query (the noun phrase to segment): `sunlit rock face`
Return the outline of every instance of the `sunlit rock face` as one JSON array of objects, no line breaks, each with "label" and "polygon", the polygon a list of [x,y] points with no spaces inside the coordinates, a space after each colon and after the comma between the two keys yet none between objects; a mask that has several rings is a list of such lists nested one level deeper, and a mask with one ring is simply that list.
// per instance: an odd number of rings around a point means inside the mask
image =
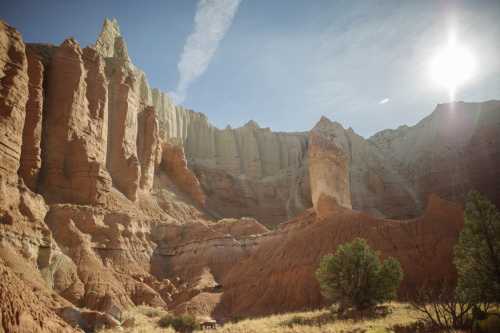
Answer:
[{"label": "sunlit rock face", "polygon": [[42,116],[44,99],[43,86],[44,66],[40,58],[36,55],[36,51],[32,51],[28,46],[26,52],[28,64],[29,89],[25,120],[23,131],[22,153],[20,163],[19,173],[23,178],[25,183],[31,190],[36,191],[41,165],[41,149],[42,127]]},{"label": "sunlit rock face", "polygon": [[461,102],[439,105],[434,112],[414,126],[402,126],[395,130],[384,130],[366,140],[350,129],[346,130],[339,124],[323,118],[310,133],[309,146],[309,168],[313,202],[315,206],[321,194],[326,194],[335,199],[340,206],[349,207],[349,202],[353,209],[369,213],[373,216],[393,218],[408,218],[420,215],[426,206],[430,195],[435,194],[452,201],[462,203],[468,191],[475,189],[485,193],[495,204],[500,204],[500,184],[498,179],[500,121],[500,101],[490,101],[482,103],[465,103]]},{"label": "sunlit rock face", "polygon": [[[386,160],[378,148],[362,137],[358,135],[351,129],[346,130],[338,123],[323,117],[311,131],[309,137],[309,174],[311,185],[311,194],[314,207],[320,215],[333,209],[333,205],[365,212],[377,217],[389,217],[402,218],[416,216],[421,212],[418,207],[410,183],[396,172],[392,164]],[[321,205],[319,205],[322,196]]]},{"label": "sunlit rock face", "polygon": [[495,204],[500,205],[500,181],[499,177],[500,149],[500,101],[489,101],[481,103],[468,103],[460,102],[438,105],[433,113],[412,127],[403,126],[395,130],[387,130],[380,132],[369,139],[370,143],[376,146],[384,159],[407,183],[414,193],[417,210],[421,210],[431,193],[437,194],[442,197],[457,202],[463,202],[465,196],[469,190],[476,189],[488,196]]},{"label": "sunlit rock face", "polygon": [[331,122],[327,118],[323,117],[311,131],[309,137],[309,171],[311,182],[311,192],[313,205],[317,211],[318,203],[321,196],[330,196],[337,205],[348,208],[352,207],[351,202],[350,179],[350,143],[346,132],[340,124]]},{"label": "sunlit rock face", "polygon": [[268,128],[261,128],[252,120],[244,126],[236,129],[229,128],[219,129],[210,124],[206,116],[174,105],[166,94],[153,90],[152,96],[154,105],[157,110],[160,124],[160,135],[164,138],[176,139],[183,145],[188,164],[199,180],[206,195],[206,208],[216,217],[236,217],[251,216],[268,225],[276,225],[311,206],[307,162],[307,133],[274,133]]},{"label": "sunlit rock face", "polygon": [[[42,44],[25,45],[19,32],[0,21],[0,70],[2,85],[0,92],[0,267],[2,273],[2,298],[0,331],[17,332],[73,332],[71,325],[78,325],[92,331],[104,320],[108,324],[116,323],[124,310],[139,304],[165,306],[174,299],[175,286],[167,279],[151,275],[151,257],[157,245],[150,238],[157,224],[181,223],[202,219],[203,213],[191,205],[173,185],[166,184],[162,191],[171,197],[169,211],[159,206],[165,202],[152,196],[155,175],[168,178],[160,168],[161,148],[158,121],[144,75],[129,62],[124,44],[115,34],[119,33],[115,23],[106,21],[102,34],[113,40],[113,53],[107,53],[91,46],[82,49],[74,39],[68,39],[58,46]],[[98,44],[107,52],[111,49],[103,36]]]},{"label": "sunlit rock face", "polygon": [[161,168],[170,178],[174,184],[184,192],[189,194],[196,204],[202,207],[206,205],[206,198],[204,193],[198,180],[192,171],[188,167],[183,147],[180,144],[172,142],[163,142],[161,149]]},{"label": "sunlit rock face", "polygon": [[29,78],[27,72],[28,63],[26,58],[25,47],[20,34],[13,28],[0,21],[0,43],[2,55],[0,59],[0,71],[2,83],[2,89],[0,89],[0,139],[2,143],[0,146],[0,155],[2,159],[0,169],[1,175],[11,175],[16,173],[19,168],[23,135],[22,131],[25,118],[25,106],[28,99],[28,86]]},{"label": "sunlit rock face", "polygon": [[[51,125],[44,128],[44,137],[43,144],[44,158],[42,170],[43,184],[43,191],[51,202],[69,202],[89,204],[99,202],[103,192],[109,191],[111,184],[111,180],[108,173],[105,169],[107,138],[107,112],[104,67],[99,58],[92,59],[88,54],[84,58],[84,53],[76,41],[72,39],[67,39],[54,52],[50,61],[50,69],[47,75],[47,95],[46,123]],[[101,83],[101,90],[97,87]],[[88,94],[91,98],[89,102]]]}]

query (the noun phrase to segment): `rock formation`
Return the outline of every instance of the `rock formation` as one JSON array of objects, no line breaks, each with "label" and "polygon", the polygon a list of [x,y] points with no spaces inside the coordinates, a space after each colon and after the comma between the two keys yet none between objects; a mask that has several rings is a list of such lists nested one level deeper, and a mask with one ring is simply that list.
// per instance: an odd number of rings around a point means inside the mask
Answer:
[{"label": "rock formation", "polygon": [[36,191],[38,182],[41,165],[41,150],[42,128],[42,116],[44,100],[43,88],[44,66],[39,57],[28,46],[26,49],[28,64],[28,86],[29,88],[24,127],[23,131],[22,150],[19,173],[24,180],[26,184],[32,191]]},{"label": "rock formation", "polygon": [[207,197],[206,201],[207,209],[216,217],[238,217],[251,216],[268,225],[276,225],[297,214],[311,206],[307,162],[307,133],[274,133],[268,128],[261,128],[253,121],[248,122],[245,126],[234,129],[228,127],[221,130],[210,124],[206,116],[174,105],[168,95],[153,89],[152,96],[154,105],[158,113],[161,137],[174,138],[183,145],[188,164],[198,178]]},{"label": "rock formation", "polygon": [[106,93],[104,87],[103,67],[99,58],[91,57],[91,52],[86,52],[87,70],[84,61],[84,54],[80,47],[74,39],[67,39],[55,50],[50,62],[50,70],[47,77],[47,104],[45,122],[51,126],[45,126],[43,147],[44,157],[42,172],[43,182],[43,192],[50,202],[69,202],[87,204],[93,204],[100,201],[103,193],[109,191],[111,184],[111,180],[105,168],[106,152],[105,148],[107,139],[105,125],[107,120]]},{"label": "rock formation", "polygon": [[0,74],[1,79],[0,100],[0,154],[2,161],[0,168],[2,175],[9,176],[16,174],[19,169],[23,134],[22,131],[26,114],[25,109],[28,98],[28,83],[27,62],[25,50],[25,46],[19,33],[13,28],[2,22],[0,24],[0,49],[2,53],[0,59]]},{"label": "rock formation", "polygon": [[334,251],[337,246],[356,237],[366,238],[369,244],[385,256],[392,256],[400,261],[405,274],[400,293],[404,295],[415,291],[423,283],[430,283],[455,276],[452,262],[453,248],[462,224],[462,210],[460,206],[432,196],[425,212],[421,217],[408,221],[385,220],[374,218],[366,214],[338,206],[335,215],[320,219],[312,209],[305,212],[268,236],[259,245],[252,255],[234,265],[221,282],[225,289],[219,305],[215,311],[219,317],[226,318],[245,316],[258,316],[272,313],[298,310],[317,307],[324,302],[314,273],[322,256]]},{"label": "rock formation", "polygon": [[350,173],[350,167],[351,159],[349,155],[350,151],[350,142],[348,137],[340,124],[331,122],[324,116],[312,130],[309,137],[309,171],[311,182],[311,195],[314,208],[318,210],[319,199],[323,196],[330,197],[336,204],[342,207],[351,208]]},{"label": "rock formation", "polygon": [[162,153],[161,166],[166,173],[178,188],[189,194],[192,199],[200,206],[204,206],[206,201],[205,195],[198,180],[192,171],[188,167],[183,147],[179,144],[174,143],[171,140],[163,143],[161,150]]},{"label": "rock formation", "polygon": [[379,133],[370,138],[369,142],[376,146],[384,159],[399,175],[405,179],[415,196],[416,208],[422,208],[431,193],[437,194],[441,197],[453,201],[462,202],[466,193],[471,189],[475,189],[487,195],[496,205],[500,207],[500,184],[498,167],[500,160],[499,156],[500,148],[500,101],[489,101],[481,103],[470,103],[458,102],[438,105],[434,112],[416,125],[411,127],[403,126],[396,130],[387,130]]},{"label": "rock formation", "polygon": [[0,331],[73,332],[76,324],[88,330],[119,325],[123,311],[140,304],[165,307],[172,311],[224,318],[317,307],[324,304],[313,274],[321,255],[335,250],[336,246],[355,237],[363,237],[384,256],[391,255],[400,260],[406,273],[401,292],[411,292],[431,277],[453,279],[452,248],[462,225],[462,201],[468,189],[478,189],[500,206],[500,102],[440,104],[432,114],[414,126],[383,131],[367,139],[324,117],[309,133],[276,133],[251,121],[242,127],[219,129],[210,124],[206,116],[174,105],[167,94],[150,88],[144,73],[133,65],[116,20],[106,20],[96,44],[83,48],[71,37],[59,45],[25,44],[17,30],[0,21],[0,304]]}]

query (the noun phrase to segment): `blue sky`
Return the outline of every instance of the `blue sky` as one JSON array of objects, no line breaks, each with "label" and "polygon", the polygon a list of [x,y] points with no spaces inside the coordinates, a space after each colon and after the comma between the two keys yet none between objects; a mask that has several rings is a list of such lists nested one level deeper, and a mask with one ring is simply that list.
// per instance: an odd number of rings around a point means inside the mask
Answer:
[{"label": "blue sky", "polygon": [[[190,81],[185,91],[184,106],[205,113],[217,127],[240,126],[252,118],[262,126],[281,131],[296,131],[309,130],[323,114],[366,137],[384,128],[394,128],[404,124],[412,125],[432,111],[437,103],[446,102],[449,94],[431,82],[428,68],[430,60],[437,49],[446,43],[451,25],[455,28],[458,41],[468,47],[475,55],[478,66],[474,78],[461,87],[456,95],[456,100],[477,101],[500,98],[500,1],[380,1],[376,0],[354,1],[314,0],[241,0],[213,46],[213,57],[207,57],[207,66]],[[152,86],[165,91],[176,91],[180,77],[178,68],[187,39],[195,29],[194,21],[199,1],[180,0],[144,1],[56,1],[1,0],[0,17],[21,31],[26,41],[60,44],[67,36],[74,36],[83,46],[93,43],[100,31],[104,17],[116,17],[128,45],[129,53],[134,63],[145,71]],[[201,22],[199,39],[203,40],[205,28]]]}]

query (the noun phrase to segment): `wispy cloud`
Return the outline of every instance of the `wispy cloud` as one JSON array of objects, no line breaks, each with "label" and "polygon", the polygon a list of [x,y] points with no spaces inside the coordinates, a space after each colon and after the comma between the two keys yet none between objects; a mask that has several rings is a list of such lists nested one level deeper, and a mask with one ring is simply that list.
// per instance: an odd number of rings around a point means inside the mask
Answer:
[{"label": "wispy cloud", "polygon": [[179,79],[176,91],[173,96],[177,103],[182,103],[186,97],[189,86],[200,76],[205,72],[221,41],[224,37],[231,25],[241,0],[200,0],[197,5],[197,9],[194,20],[194,29],[187,39],[178,65],[179,75]]},{"label": "wispy cloud", "polygon": [[380,104],[380,105],[388,103],[390,100],[389,98],[385,98],[381,100],[380,100],[378,104]]}]

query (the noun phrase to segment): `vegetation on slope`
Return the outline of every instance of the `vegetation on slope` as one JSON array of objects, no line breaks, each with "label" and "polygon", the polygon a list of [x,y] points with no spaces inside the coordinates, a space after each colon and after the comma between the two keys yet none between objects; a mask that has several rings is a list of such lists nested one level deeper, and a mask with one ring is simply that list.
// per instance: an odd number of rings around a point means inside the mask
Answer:
[{"label": "vegetation on slope", "polygon": [[357,238],[352,241],[339,246],[334,254],[327,255],[322,258],[316,274],[324,296],[338,304],[341,312],[348,308],[353,307],[359,310],[370,308],[380,303],[394,299],[403,277],[403,273],[399,262],[393,258],[388,258],[381,263],[378,253],[372,249],[364,239]]}]

